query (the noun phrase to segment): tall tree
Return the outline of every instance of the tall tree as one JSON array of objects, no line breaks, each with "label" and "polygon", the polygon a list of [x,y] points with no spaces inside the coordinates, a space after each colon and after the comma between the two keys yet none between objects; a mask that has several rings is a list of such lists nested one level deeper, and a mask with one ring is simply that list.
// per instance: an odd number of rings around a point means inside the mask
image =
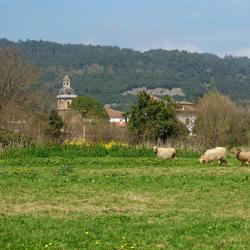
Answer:
[{"label": "tall tree", "polygon": [[131,115],[129,122],[129,128],[136,142],[147,141],[151,141],[156,142],[159,140],[164,143],[169,138],[176,135],[176,130],[178,122],[175,117],[175,104],[169,100],[167,103],[161,100],[157,100],[153,98],[145,92],[141,92],[137,97],[137,101],[135,105],[132,106]]},{"label": "tall tree", "polygon": [[59,115],[57,111],[54,110],[53,109],[49,115],[48,122],[48,126],[47,133],[53,141],[57,142],[61,142],[63,141],[63,137],[64,133],[62,130],[64,125],[64,123],[62,119]]},{"label": "tall tree", "polygon": [[245,113],[240,111],[232,101],[227,97],[220,94],[216,92],[212,92],[205,95],[199,102],[197,106],[197,119],[195,129],[195,131],[198,136],[199,140],[204,147],[227,146],[241,145],[248,142],[249,120]]},{"label": "tall tree", "polygon": [[108,116],[102,104],[93,98],[88,96],[78,96],[78,97],[74,99],[71,105],[71,108],[76,111],[81,115],[81,118],[88,119],[93,119],[104,120],[108,118]]},{"label": "tall tree", "polygon": [[34,81],[38,74],[38,71],[23,59],[21,55],[16,51],[12,49],[8,48],[0,48],[0,112],[4,106],[8,104],[13,98],[18,96],[24,88],[28,86]]}]

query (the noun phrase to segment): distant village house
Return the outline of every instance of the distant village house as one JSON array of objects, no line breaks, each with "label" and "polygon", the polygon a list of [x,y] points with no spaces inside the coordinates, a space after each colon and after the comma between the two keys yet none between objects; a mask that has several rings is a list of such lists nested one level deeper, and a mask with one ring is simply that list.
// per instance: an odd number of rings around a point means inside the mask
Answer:
[{"label": "distant village house", "polygon": [[190,136],[191,134],[192,136],[195,123],[196,117],[197,119],[196,109],[194,103],[182,101],[178,102],[177,101],[176,115],[178,120],[185,124],[187,128],[189,130]]},{"label": "distant village house", "polygon": [[122,112],[111,108],[105,108],[106,111],[109,117],[109,121],[112,126],[114,126],[123,127],[127,125],[128,119],[129,118],[125,118]]}]

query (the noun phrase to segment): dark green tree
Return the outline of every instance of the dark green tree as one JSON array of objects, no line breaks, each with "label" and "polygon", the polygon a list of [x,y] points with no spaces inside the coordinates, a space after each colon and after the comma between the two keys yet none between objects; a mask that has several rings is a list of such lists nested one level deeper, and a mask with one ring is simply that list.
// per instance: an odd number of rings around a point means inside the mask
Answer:
[{"label": "dark green tree", "polygon": [[137,97],[137,101],[136,104],[132,106],[131,115],[129,122],[129,129],[135,141],[135,142],[150,141],[155,142],[159,140],[164,143],[167,139],[173,136],[176,136],[178,123],[175,116],[175,104],[169,98],[167,102],[153,98],[145,92],[141,92]]},{"label": "dark green tree", "polygon": [[47,133],[51,139],[55,142],[62,142],[64,137],[64,133],[62,129],[63,129],[64,125],[64,123],[62,119],[59,115],[57,111],[54,110],[53,109],[49,115],[48,122],[48,126]]},{"label": "dark green tree", "polygon": [[108,119],[108,116],[102,104],[93,98],[88,96],[78,96],[78,97],[74,99],[71,105],[72,110],[74,110],[78,112],[81,116],[82,118],[87,119],[91,119],[104,120]]}]

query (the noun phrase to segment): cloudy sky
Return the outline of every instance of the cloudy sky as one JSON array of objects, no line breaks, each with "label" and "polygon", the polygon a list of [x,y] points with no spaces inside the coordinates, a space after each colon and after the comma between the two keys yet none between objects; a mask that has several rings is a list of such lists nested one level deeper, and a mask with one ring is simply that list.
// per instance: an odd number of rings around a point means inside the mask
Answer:
[{"label": "cloudy sky", "polygon": [[116,45],[123,48],[131,48],[144,51],[152,48],[175,49],[215,53],[222,56],[228,54],[250,57],[250,0],[0,0],[0,36],[12,40],[40,39],[45,40],[67,43],[98,44],[103,45]]}]

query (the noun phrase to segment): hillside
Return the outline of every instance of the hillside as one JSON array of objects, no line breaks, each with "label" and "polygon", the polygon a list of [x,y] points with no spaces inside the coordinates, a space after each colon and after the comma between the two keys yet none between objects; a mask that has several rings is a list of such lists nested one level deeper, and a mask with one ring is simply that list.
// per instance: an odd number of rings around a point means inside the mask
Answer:
[{"label": "hillside", "polygon": [[119,47],[105,46],[62,44],[44,41],[33,41],[29,40],[25,41],[12,42],[6,39],[0,39],[0,47],[12,46],[22,52],[27,59],[42,69],[43,75],[36,87],[44,90],[50,95],[55,96],[58,90],[61,86],[61,78],[67,73],[71,78],[73,87],[78,95],[89,95],[95,97],[104,103],[115,103],[124,110],[127,110],[136,97],[130,94],[124,95],[125,91],[143,87],[151,89],[160,88],[167,89],[165,92],[174,88],[180,88],[185,94],[185,96],[176,96],[175,98],[194,101],[205,93],[211,90],[217,90],[226,95],[228,95],[234,100],[248,100],[250,93],[250,59],[246,57],[237,58],[230,56],[222,58],[215,55],[209,54],[190,53],[185,51],[171,50],[173,51],[161,50],[152,50],[144,52],[135,51],[131,49],[120,49]]}]

